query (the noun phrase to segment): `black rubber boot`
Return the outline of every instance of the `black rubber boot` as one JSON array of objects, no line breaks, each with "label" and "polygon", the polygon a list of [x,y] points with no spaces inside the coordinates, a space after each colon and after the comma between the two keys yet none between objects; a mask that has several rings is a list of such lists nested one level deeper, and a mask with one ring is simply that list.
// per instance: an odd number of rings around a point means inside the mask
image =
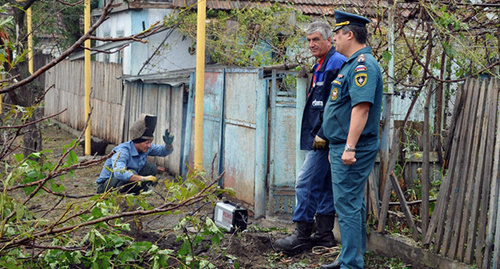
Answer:
[{"label": "black rubber boot", "polygon": [[301,222],[297,222],[295,232],[289,236],[275,241],[275,247],[280,250],[284,253],[290,256],[296,255],[303,252],[312,249],[311,240],[311,232],[313,227],[313,223]]},{"label": "black rubber boot", "polygon": [[328,215],[327,216],[323,215],[316,215],[316,231],[311,237],[311,242],[313,246],[335,247],[337,244],[333,234],[334,220],[334,216]]},{"label": "black rubber boot", "polygon": [[337,260],[332,263],[330,264],[325,264],[320,266],[320,269],[340,269],[341,265],[341,263]]}]

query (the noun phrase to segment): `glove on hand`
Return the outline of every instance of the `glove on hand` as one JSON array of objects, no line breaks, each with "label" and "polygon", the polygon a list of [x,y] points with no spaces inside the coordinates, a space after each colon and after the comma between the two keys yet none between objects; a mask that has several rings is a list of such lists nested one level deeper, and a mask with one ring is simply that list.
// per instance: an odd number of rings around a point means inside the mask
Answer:
[{"label": "glove on hand", "polygon": [[141,176],[141,182],[146,183],[150,183],[150,184],[155,186],[156,185],[158,180],[157,179],[155,176]]},{"label": "glove on hand", "polygon": [[325,149],[327,144],[326,140],[325,140],[320,137],[316,135],[314,139],[313,146],[313,150],[318,150]]},{"label": "glove on hand", "polygon": [[168,145],[172,145],[174,138],[174,136],[170,134],[169,130],[167,129],[166,128],[165,135],[163,135],[163,141]]}]

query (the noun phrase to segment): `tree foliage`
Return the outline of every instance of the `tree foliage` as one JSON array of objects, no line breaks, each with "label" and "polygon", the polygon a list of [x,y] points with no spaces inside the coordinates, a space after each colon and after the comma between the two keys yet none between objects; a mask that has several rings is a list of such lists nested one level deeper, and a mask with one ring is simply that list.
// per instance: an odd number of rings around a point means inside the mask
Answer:
[{"label": "tree foliage", "polygon": [[[357,6],[350,6],[343,4],[333,4],[333,8],[354,12],[372,19],[369,28],[371,36],[370,44],[384,69],[384,73],[387,79],[389,59],[394,59],[396,71],[393,78],[401,88],[419,88],[424,82],[417,78],[434,79],[441,81],[463,81],[465,76],[484,74],[499,76],[493,67],[499,65],[499,30],[500,20],[498,14],[500,4],[498,0],[486,0],[479,4],[433,0],[431,1],[396,1],[393,6],[382,1],[375,1]],[[291,5],[275,5],[268,7],[250,7],[228,12],[207,10],[207,35],[206,45],[211,61],[225,65],[262,66],[292,62],[298,62],[305,57],[297,57],[297,54],[307,54],[307,50],[295,50],[299,48],[305,48],[304,39],[306,23],[315,20],[329,20],[333,18],[315,18],[301,14],[293,9]],[[196,14],[191,7],[166,18],[165,25],[178,28],[186,36],[196,39]],[[388,46],[390,12],[394,15],[393,33],[395,37],[395,49],[393,54]],[[185,12],[191,13],[184,17]]]},{"label": "tree foliage", "polygon": [[[275,4],[271,6],[264,6],[260,8],[246,8],[229,12],[209,10],[207,11],[206,46],[209,56],[208,63],[252,67],[280,64],[291,60],[290,57],[296,57],[289,52],[303,48],[303,32],[299,25],[310,19],[289,7]],[[165,25],[170,27],[177,25],[182,34],[196,40],[197,14],[189,9],[165,18]],[[194,43],[193,54],[196,47]],[[188,11],[188,15],[183,14]]]}]

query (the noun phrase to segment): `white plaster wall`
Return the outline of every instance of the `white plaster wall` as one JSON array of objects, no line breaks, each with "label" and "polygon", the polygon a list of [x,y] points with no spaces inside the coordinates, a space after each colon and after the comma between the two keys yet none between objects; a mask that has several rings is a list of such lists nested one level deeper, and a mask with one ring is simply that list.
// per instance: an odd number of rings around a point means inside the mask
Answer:
[{"label": "white plaster wall", "polygon": [[[189,54],[189,48],[195,42],[188,38],[185,38],[175,31],[167,38],[166,42],[162,45],[163,40],[170,32],[170,28],[148,38],[148,43],[133,42],[123,50],[123,72],[127,75],[138,75],[138,71],[142,69],[140,75],[155,73],[159,73],[189,68],[194,68],[196,65],[196,55]],[[100,26],[97,30],[97,36],[102,37],[108,34],[112,37],[118,37],[118,33],[122,32],[124,36],[128,36],[139,33],[157,22],[162,22],[164,17],[172,12],[171,10],[161,9],[146,9],[137,11],[128,11],[111,14],[109,19]],[[117,58],[118,54],[110,54],[109,56],[103,53],[99,53],[96,58],[99,61],[104,61],[108,57],[110,62],[117,62]],[[147,61],[160,45],[161,47],[158,51],[159,53],[150,59],[149,64],[142,68],[146,61]],[[98,42],[98,46],[105,42]]]}]

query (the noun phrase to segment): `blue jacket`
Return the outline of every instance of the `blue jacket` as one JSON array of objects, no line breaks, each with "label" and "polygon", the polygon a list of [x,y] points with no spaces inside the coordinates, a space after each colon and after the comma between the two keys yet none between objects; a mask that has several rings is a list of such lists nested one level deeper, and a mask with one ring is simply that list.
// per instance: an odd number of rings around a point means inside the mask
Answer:
[{"label": "blue jacket", "polygon": [[106,160],[98,180],[95,182],[99,183],[111,178],[111,173],[118,179],[124,181],[128,181],[133,174],[130,170],[138,172],[143,168],[147,160],[147,156],[160,156],[165,157],[173,152],[169,150],[164,146],[152,144],[147,153],[139,153],[135,147],[133,141],[127,141],[117,146],[112,150],[116,152],[111,158]]},{"label": "blue jacket", "polygon": [[[332,86],[332,82],[336,77],[342,65],[345,61],[346,57],[335,51],[337,50],[333,46],[325,57],[322,65],[318,71],[313,71],[316,78],[314,85],[312,79],[309,89],[302,120],[301,128],[300,149],[303,150],[312,150],[313,141],[316,135],[326,140],[321,127],[322,125],[323,114],[324,108],[329,97]],[[317,69],[318,64],[313,66],[313,70]]]}]

